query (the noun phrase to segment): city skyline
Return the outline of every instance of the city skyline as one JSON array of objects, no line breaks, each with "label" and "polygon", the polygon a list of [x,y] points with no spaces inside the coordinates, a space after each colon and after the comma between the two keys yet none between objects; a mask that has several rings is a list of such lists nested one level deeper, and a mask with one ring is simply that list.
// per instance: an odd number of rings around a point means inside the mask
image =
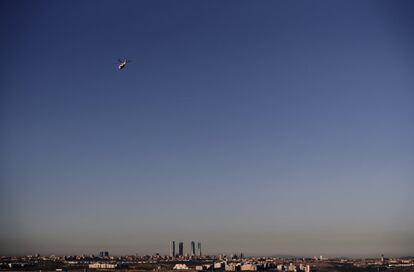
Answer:
[{"label": "city skyline", "polygon": [[[56,268],[56,271],[66,270],[79,271],[79,268],[83,268],[83,270],[114,271],[124,270],[129,271],[137,271],[136,268],[147,268],[143,271],[172,271],[176,270],[199,271],[214,271],[221,272],[226,271],[230,272],[247,271],[251,272],[255,271],[304,272],[317,272],[342,271],[354,271],[358,272],[390,270],[396,272],[404,272],[413,271],[414,263],[414,257],[397,258],[387,257],[383,255],[370,258],[328,258],[325,256],[315,256],[310,258],[296,257],[246,257],[241,253],[228,256],[223,255],[215,256],[203,256],[199,258],[187,257],[174,258],[157,254],[150,256],[149,255],[143,256],[134,255],[124,256],[103,256],[97,257],[93,255],[71,256],[40,256],[39,254],[27,256],[0,256],[0,269],[7,271],[14,271],[11,269],[16,269],[22,271],[37,271],[41,268]],[[76,269],[70,269],[72,265],[76,265]]]},{"label": "city skyline", "polygon": [[[40,1],[6,0],[0,3],[1,58],[0,79],[0,255],[96,253],[106,249],[112,254],[169,254],[168,241],[183,242],[189,249],[191,240],[203,242],[203,254],[243,252],[250,255],[272,254],[318,256],[405,256],[414,253],[414,169],[414,1],[331,1],[145,1]],[[119,71],[117,59],[132,61]]]},{"label": "city skyline", "polygon": [[[232,259],[234,255],[238,258],[258,258],[267,257],[285,259],[293,258],[302,259],[332,260],[339,259],[376,259],[383,260],[386,258],[394,258],[398,259],[400,258],[413,259],[413,256],[409,255],[401,255],[395,254],[384,256],[384,254],[360,255],[340,255],[330,254],[318,255],[296,254],[298,255],[290,254],[273,254],[269,253],[265,254],[246,254],[242,252],[213,252],[200,256],[192,256],[188,253],[186,253],[182,256],[176,255],[176,257],[171,257],[169,253],[162,250],[157,252],[139,254],[135,252],[131,252],[123,254],[112,254],[108,251],[75,253],[67,254],[63,254],[47,253],[43,254],[37,253],[30,253],[23,255],[4,255],[1,257],[32,257],[36,258],[47,257],[63,257],[67,256],[76,257],[89,257],[105,259],[109,260],[114,257],[126,257],[130,256],[141,257],[146,257],[148,256],[158,258],[156,257],[171,258],[168,260],[178,261],[183,260],[188,261],[195,260],[199,257],[202,259],[207,258],[215,258]],[[107,253],[109,254],[102,255],[102,253]]]}]

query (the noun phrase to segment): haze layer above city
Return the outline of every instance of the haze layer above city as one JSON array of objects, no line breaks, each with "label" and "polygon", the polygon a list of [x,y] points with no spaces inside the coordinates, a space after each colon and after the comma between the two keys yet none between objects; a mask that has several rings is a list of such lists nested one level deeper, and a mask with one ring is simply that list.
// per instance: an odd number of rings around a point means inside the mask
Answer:
[{"label": "haze layer above city", "polygon": [[[0,5],[1,38],[0,111],[1,132],[0,137],[0,255],[51,254],[87,254],[107,250],[114,254],[168,254],[169,241],[200,241],[206,254],[243,252],[250,255],[367,256],[402,256],[414,253],[414,15],[414,3],[410,1],[2,1]],[[131,59],[124,70],[117,70],[117,59]]]}]

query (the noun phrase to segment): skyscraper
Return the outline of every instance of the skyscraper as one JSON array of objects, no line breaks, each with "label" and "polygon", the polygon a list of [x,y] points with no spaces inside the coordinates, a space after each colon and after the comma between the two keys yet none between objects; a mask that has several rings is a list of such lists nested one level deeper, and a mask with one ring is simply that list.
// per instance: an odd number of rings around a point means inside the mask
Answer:
[{"label": "skyscraper", "polygon": [[102,258],[109,257],[109,252],[107,251],[102,251],[100,252],[99,253],[99,257]]},{"label": "skyscraper", "polygon": [[201,246],[201,242],[198,242],[197,247],[197,252],[199,257],[203,256],[202,255]]},{"label": "skyscraper", "polygon": [[195,256],[195,242],[193,241],[191,241],[191,254],[190,252],[191,256]]},{"label": "skyscraper", "polygon": [[184,256],[184,247],[183,242],[179,242],[179,256]]},{"label": "skyscraper", "polygon": [[171,257],[175,257],[176,256],[175,249],[175,241],[170,241],[170,255]]}]

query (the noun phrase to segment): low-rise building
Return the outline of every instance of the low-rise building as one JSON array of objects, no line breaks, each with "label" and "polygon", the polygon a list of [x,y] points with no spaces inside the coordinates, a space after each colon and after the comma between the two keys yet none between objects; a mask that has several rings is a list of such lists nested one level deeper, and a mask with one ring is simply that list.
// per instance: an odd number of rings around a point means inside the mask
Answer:
[{"label": "low-rise building", "polygon": [[244,264],[241,266],[241,270],[244,271],[257,271],[258,269],[256,264]]},{"label": "low-rise building", "polygon": [[225,268],[225,262],[218,262],[214,263],[214,269],[221,269]]},{"label": "low-rise building", "polygon": [[96,262],[98,263],[89,264],[89,268],[92,269],[115,269],[117,266],[117,264],[106,263],[102,263]]},{"label": "low-rise building", "polygon": [[176,265],[172,268],[175,270],[189,270],[189,267],[185,264],[174,264]]},{"label": "low-rise building", "polygon": [[241,269],[241,265],[238,263],[226,263],[225,266],[225,271],[239,271]]},{"label": "low-rise building", "polygon": [[288,271],[295,272],[297,271],[296,266],[292,263],[290,263],[288,269]]}]

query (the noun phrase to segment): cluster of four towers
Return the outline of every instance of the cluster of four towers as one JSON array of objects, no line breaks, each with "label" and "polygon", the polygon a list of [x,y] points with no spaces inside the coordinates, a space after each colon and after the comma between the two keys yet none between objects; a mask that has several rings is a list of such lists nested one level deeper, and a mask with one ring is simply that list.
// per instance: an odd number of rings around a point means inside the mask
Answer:
[{"label": "cluster of four towers", "polygon": [[[180,257],[184,256],[184,244],[183,242],[179,242],[178,245],[178,255],[176,252],[175,241],[170,241],[170,255],[171,257],[175,257],[179,256]],[[190,253],[189,255],[194,257],[197,256],[201,257],[202,255],[201,248],[201,244],[199,241],[197,244],[197,255],[196,253],[196,249],[195,242],[193,241],[191,241],[191,248]]]}]

